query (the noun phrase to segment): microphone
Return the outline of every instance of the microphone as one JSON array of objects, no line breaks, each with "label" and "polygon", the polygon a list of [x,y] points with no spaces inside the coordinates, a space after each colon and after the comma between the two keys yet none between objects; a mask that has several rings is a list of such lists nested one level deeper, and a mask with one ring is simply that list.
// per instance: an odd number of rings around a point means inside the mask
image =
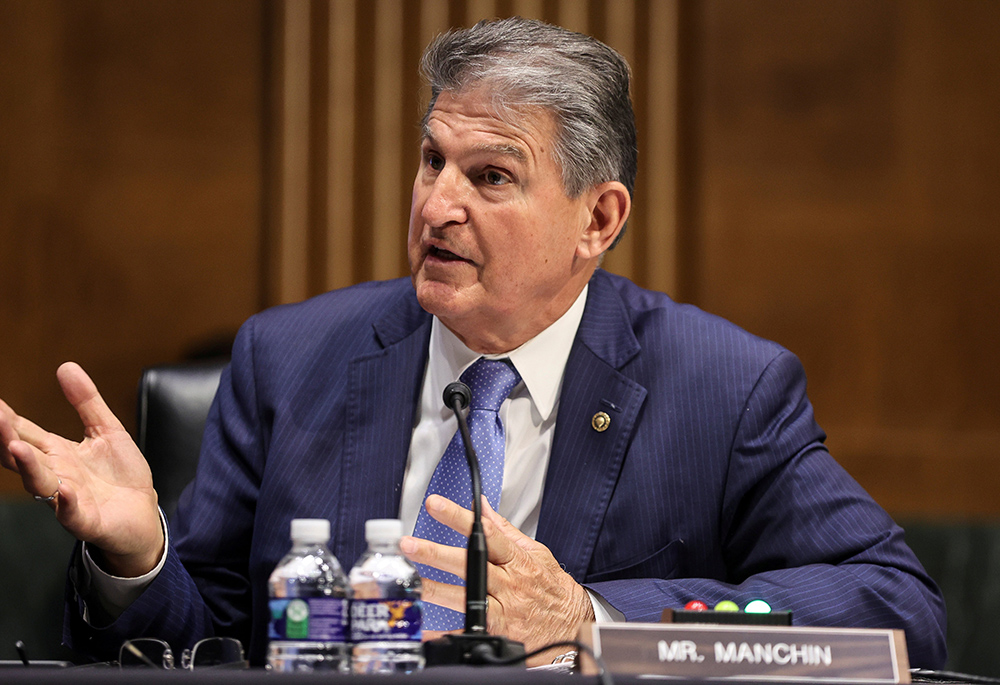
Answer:
[{"label": "microphone", "polygon": [[478,459],[473,446],[466,417],[463,412],[471,402],[471,391],[466,384],[459,381],[448,384],[443,393],[444,404],[456,414],[470,472],[472,499],[473,523],[467,547],[465,628],[462,634],[451,634],[423,643],[426,666],[463,664],[486,665],[525,656],[524,644],[503,637],[489,635],[486,626],[486,609],[488,554],[487,545],[482,523],[481,498],[481,480]]},{"label": "microphone", "polygon": [[450,408],[458,415],[459,411],[467,408],[471,401],[471,391],[467,384],[460,381],[456,381],[448,384],[444,390],[443,397],[446,407]]},{"label": "microphone", "polygon": [[470,471],[472,498],[473,524],[467,547],[465,634],[486,633],[486,580],[488,556],[486,542],[481,520],[481,478],[478,460],[473,447],[466,418],[462,411],[468,407],[471,400],[471,389],[464,383],[457,381],[449,384],[444,390],[443,397],[446,406],[452,409],[457,418]]}]

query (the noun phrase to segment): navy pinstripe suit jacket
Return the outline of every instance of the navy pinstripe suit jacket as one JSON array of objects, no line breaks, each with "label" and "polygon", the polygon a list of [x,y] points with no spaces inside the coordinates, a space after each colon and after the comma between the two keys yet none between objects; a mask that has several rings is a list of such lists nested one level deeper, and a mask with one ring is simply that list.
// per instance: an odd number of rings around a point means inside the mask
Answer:
[{"label": "navy pinstripe suit jacket", "polygon": [[[797,624],[904,628],[913,665],[940,668],[945,661],[943,600],[889,517],[829,456],[806,394],[804,373],[796,358],[778,345],[757,338],[720,319],[599,270],[592,279],[586,308],[566,369],[537,535],[575,579],[597,592],[633,621],[657,621],[664,606],[677,607],[696,597],[705,601],[765,599],[776,608],[792,610]],[[179,649],[209,634],[231,634],[245,640],[253,662],[262,663],[266,648],[267,576],[287,549],[290,518],[321,517],[332,521],[331,548],[346,567],[364,550],[363,525],[367,518],[396,516],[428,346],[431,317],[420,308],[408,280],[365,284],[263,312],[245,323],[209,418],[197,478],[181,498],[164,570],[136,602],[112,625],[96,630],[80,620],[81,600],[70,596],[66,634],[75,646],[106,659],[126,637],[161,636]],[[596,433],[590,419],[599,410],[612,416],[609,429]]]}]

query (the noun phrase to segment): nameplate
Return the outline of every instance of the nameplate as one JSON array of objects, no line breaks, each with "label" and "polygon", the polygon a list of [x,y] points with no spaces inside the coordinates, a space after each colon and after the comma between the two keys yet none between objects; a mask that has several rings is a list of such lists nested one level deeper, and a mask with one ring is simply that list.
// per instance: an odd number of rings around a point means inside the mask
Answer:
[{"label": "nameplate", "polygon": [[[771,681],[861,682],[870,683],[910,683],[909,664],[903,632],[899,630],[876,629],[709,625],[705,624],[611,623],[583,625],[579,640],[590,646],[611,673],[654,678],[711,679],[741,679]],[[584,674],[595,675],[599,669],[594,661],[581,650],[577,665]]]}]

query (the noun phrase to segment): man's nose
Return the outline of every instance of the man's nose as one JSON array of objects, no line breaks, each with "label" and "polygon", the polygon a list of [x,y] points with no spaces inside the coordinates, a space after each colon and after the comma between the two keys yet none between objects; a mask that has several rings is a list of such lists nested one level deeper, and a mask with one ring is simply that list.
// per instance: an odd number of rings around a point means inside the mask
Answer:
[{"label": "man's nose", "polygon": [[461,175],[451,168],[447,167],[435,177],[421,211],[422,217],[427,225],[433,227],[445,227],[452,224],[464,224],[467,220],[467,207],[468,189]]}]

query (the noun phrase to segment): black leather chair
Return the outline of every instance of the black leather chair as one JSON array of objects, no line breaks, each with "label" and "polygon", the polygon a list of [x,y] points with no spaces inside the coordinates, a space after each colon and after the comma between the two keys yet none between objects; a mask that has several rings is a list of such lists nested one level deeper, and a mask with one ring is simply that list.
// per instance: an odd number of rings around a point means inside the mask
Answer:
[{"label": "black leather chair", "polygon": [[928,573],[940,585],[948,610],[947,638],[949,654],[948,669],[963,673],[1000,678],[1000,653],[997,649],[997,637],[1000,633],[1000,520],[912,520],[900,522],[906,533],[906,541],[921,561]]},{"label": "black leather chair", "polygon": [[221,374],[229,358],[213,359],[149,367],[143,371],[138,388],[137,444],[149,463],[161,507],[169,518],[173,513],[182,490],[192,479],[195,473],[204,428],[210,406],[218,387]]}]

